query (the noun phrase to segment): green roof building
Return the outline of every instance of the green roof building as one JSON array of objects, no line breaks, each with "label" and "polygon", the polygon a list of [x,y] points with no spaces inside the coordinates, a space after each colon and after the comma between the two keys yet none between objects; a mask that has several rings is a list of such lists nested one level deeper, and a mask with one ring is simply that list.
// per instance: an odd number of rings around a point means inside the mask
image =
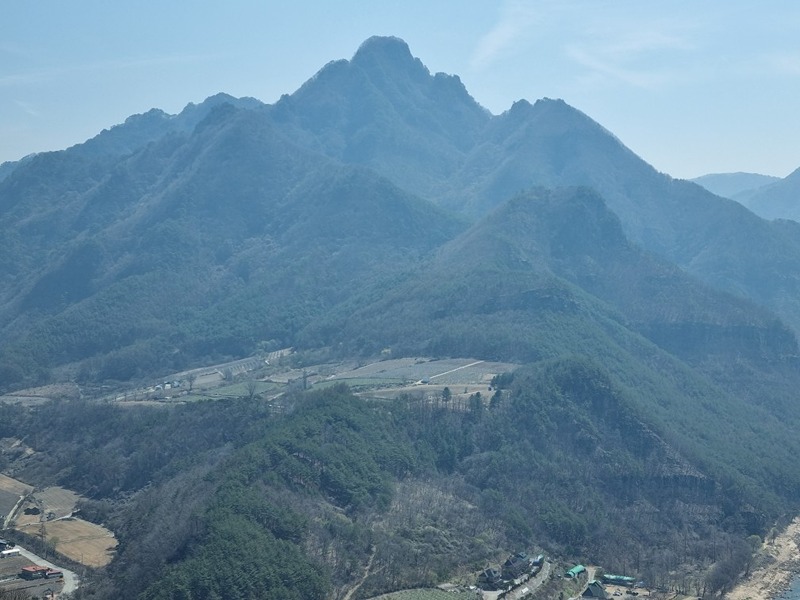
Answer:
[{"label": "green roof building", "polygon": [[570,578],[577,578],[578,576],[586,571],[585,567],[582,565],[577,565],[566,572],[565,577]]}]

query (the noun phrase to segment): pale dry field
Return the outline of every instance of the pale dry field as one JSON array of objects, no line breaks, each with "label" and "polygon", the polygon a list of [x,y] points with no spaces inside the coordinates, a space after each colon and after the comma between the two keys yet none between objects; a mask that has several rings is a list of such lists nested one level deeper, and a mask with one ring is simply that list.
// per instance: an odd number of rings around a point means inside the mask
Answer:
[{"label": "pale dry field", "polygon": [[35,489],[29,485],[5,475],[0,474],[0,491],[3,491],[11,493],[17,496],[21,496],[26,495]]},{"label": "pale dry field", "polygon": [[[101,526],[76,518],[64,518],[72,514],[81,496],[69,489],[53,486],[34,493],[34,502],[27,501],[21,508],[16,519],[16,528],[30,535],[41,535],[43,525],[47,540],[54,543],[58,552],[79,563],[92,567],[101,567],[107,565],[112,559],[118,542],[111,531]],[[24,515],[24,509],[36,506],[42,510],[40,515]],[[17,490],[26,484],[7,478],[11,481],[5,483],[9,486],[17,485]],[[54,520],[45,519],[50,512]],[[27,490],[32,490],[31,486],[26,486]]]},{"label": "pale dry field", "polygon": [[[18,529],[39,525],[42,520],[47,521],[47,514],[52,513],[52,519],[63,518],[72,514],[80,497],[78,494],[64,488],[53,486],[33,493],[33,501],[26,501],[19,511],[15,520]],[[42,513],[34,515],[24,515],[25,508],[39,507]]]},{"label": "pale dry field", "polygon": [[6,525],[10,515],[13,511],[22,496],[26,495],[33,490],[33,487],[12,478],[0,474],[0,528]]},{"label": "pale dry field", "polygon": [[48,540],[55,541],[56,550],[60,553],[75,561],[90,567],[102,567],[111,562],[118,543],[112,532],[101,526],[79,519],[70,518],[46,523],[46,531]]}]

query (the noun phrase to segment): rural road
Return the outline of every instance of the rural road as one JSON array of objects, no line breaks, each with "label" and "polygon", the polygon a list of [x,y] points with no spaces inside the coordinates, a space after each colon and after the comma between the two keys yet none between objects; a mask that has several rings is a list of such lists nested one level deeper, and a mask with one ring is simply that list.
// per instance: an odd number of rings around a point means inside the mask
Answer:
[{"label": "rural road", "polygon": [[[549,579],[551,571],[551,562],[545,561],[541,571],[535,576],[530,579],[526,582],[518,586],[506,594],[505,598],[512,600],[517,600],[535,592],[543,583]],[[503,591],[483,591],[482,596],[483,600],[496,600]]]},{"label": "rural road", "polygon": [[[444,372],[433,375],[427,378],[429,381],[452,373],[457,371],[478,365],[485,362],[484,360],[479,360],[471,363],[454,368]],[[423,380],[416,381],[416,385],[421,385],[423,382]]]},{"label": "rural road", "polygon": [[79,584],[79,578],[75,573],[62,567],[56,565],[17,545],[16,548],[20,550],[20,554],[37,564],[61,571],[64,576],[64,585],[61,593],[65,594],[74,592],[77,588]]}]

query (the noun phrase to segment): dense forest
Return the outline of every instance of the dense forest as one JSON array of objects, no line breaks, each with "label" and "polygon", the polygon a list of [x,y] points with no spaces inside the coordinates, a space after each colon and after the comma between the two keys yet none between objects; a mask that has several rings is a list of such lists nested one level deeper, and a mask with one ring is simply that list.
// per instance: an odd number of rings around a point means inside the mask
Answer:
[{"label": "dense forest", "polygon": [[714,586],[727,586],[751,558],[746,539],[763,533],[793,507],[793,497],[770,491],[769,473],[732,459],[722,461],[711,444],[694,445],[642,411],[641,401],[620,388],[600,366],[583,358],[541,362],[497,379],[492,396],[474,395],[462,405],[453,405],[447,395],[434,400],[410,395],[391,402],[357,399],[344,385],[286,397],[279,407],[251,399],[216,401],[173,407],[116,408],[83,401],[46,405],[34,410],[2,406],[2,437],[18,436],[48,451],[5,464],[25,479],[64,485],[91,497],[80,506],[84,516],[109,525],[121,541],[115,561],[80,589],[80,597],[205,598],[251,598],[265,595],[286,598],[337,598],[372,565],[358,598],[393,589],[437,584],[458,572],[474,574],[505,550],[540,548],[563,560],[593,560],[614,571],[635,573],[654,586],[710,586],[707,570],[726,561],[736,563]]}]

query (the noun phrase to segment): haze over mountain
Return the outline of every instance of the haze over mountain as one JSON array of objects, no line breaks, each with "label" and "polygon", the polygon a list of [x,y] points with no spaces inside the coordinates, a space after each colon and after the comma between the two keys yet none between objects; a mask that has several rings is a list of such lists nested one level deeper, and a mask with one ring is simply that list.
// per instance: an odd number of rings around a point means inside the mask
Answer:
[{"label": "haze over mountain", "polygon": [[[743,568],[741,543],[800,507],[797,333],[800,329],[800,223],[763,220],[739,204],[654,170],[601,125],[561,100],[519,101],[498,116],[477,105],[456,76],[431,73],[398,38],[371,38],[348,60],[332,61],[296,91],[272,105],[219,94],[174,116],[151,110],[65,151],[39,154],[8,167],[0,186],[0,386],[6,390],[60,379],[89,384],[130,381],[291,345],[304,357],[454,356],[525,363],[525,369],[494,382],[491,403],[476,396],[459,409],[406,396],[395,405],[363,403],[341,387],[306,397],[288,395],[283,413],[256,402],[166,409],[164,423],[142,412],[121,419],[111,407],[80,406],[36,414],[1,405],[0,437],[34,438],[55,453],[45,475],[93,496],[98,516],[112,514],[104,502],[117,502],[113,519],[126,536],[102,597],[128,592],[142,598],[253,596],[321,598],[368,579],[363,594],[423,583],[484,563],[503,545],[537,542],[567,556],[598,556],[616,566],[648,561],[652,580],[669,582],[681,564],[728,571],[709,589],[720,590]],[[139,527],[143,512],[173,524],[158,542],[156,530]],[[176,496],[192,510],[166,515]],[[426,493],[444,499],[412,508]],[[78,445],[65,432],[70,427],[85,437]],[[444,516],[435,512],[442,505],[459,509]],[[372,575],[357,568],[375,561]],[[625,543],[607,545],[609,532]],[[107,432],[125,431],[124,443]],[[239,572],[246,563],[258,576]]]},{"label": "haze over mountain", "polygon": [[[515,193],[533,186],[587,185],[597,190],[619,217],[632,240],[675,263],[715,287],[749,297],[774,309],[795,328],[800,328],[800,290],[795,276],[775,272],[773,259],[800,265],[796,236],[770,230],[772,226],[758,220],[734,203],[723,202],[698,186],[658,173],[623,145],[616,137],[585,115],[559,100],[520,101],[504,114],[492,118],[479,108],[461,85],[451,85],[448,100],[457,108],[449,115],[460,134],[446,145],[442,141],[443,126],[433,127],[434,135],[417,140],[416,156],[439,156],[438,160],[403,159],[406,166],[414,165],[414,173],[394,172],[390,159],[397,151],[397,137],[387,125],[373,129],[369,157],[354,156],[355,162],[366,162],[400,186],[409,185],[424,198],[474,219],[490,210]],[[336,136],[338,149],[360,144],[364,134],[353,119],[333,119],[323,131],[317,123],[282,119],[282,106],[291,105],[296,112],[310,111],[325,94],[308,92],[324,85],[332,91],[352,84],[352,73],[359,73],[357,88],[336,103],[338,114],[353,115],[377,114],[379,119],[398,124],[414,113],[398,111],[399,101],[380,84],[387,72],[397,73],[396,79],[407,83],[404,98],[430,104],[437,77],[444,82],[446,76],[430,76],[411,55],[404,42],[395,38],[367,40],[351,62],[340,61],[325,68],[298,92],[282,100],[273,108],[291,136],[310,148],[328,147],[323,140]],[[765,250],[757,255],[744,251],[738,240],[746,238]],[[363,97],[383,108],[379,111],[360,110]],[[376,51],[370,62],[361,58],[374,47]],[[454,159],[461,154],[463,159],[454,170]]]},{"label": "haze over mountain", "polygon": [[690,180],[715,194],[727,198],[734,199],[741,194],[745,194],[779,181],[780,177],[771,176],[754,173],[735,172],[737,173],[725,173],[707,174]]},{"label": "haze over mountain", "polygon": [[766,186],[748,192],[744,192],[735,198],[755,213],[766,219],[790,219],[796,222],[800,221],[800,169],[793,172],[785,178]]}]

